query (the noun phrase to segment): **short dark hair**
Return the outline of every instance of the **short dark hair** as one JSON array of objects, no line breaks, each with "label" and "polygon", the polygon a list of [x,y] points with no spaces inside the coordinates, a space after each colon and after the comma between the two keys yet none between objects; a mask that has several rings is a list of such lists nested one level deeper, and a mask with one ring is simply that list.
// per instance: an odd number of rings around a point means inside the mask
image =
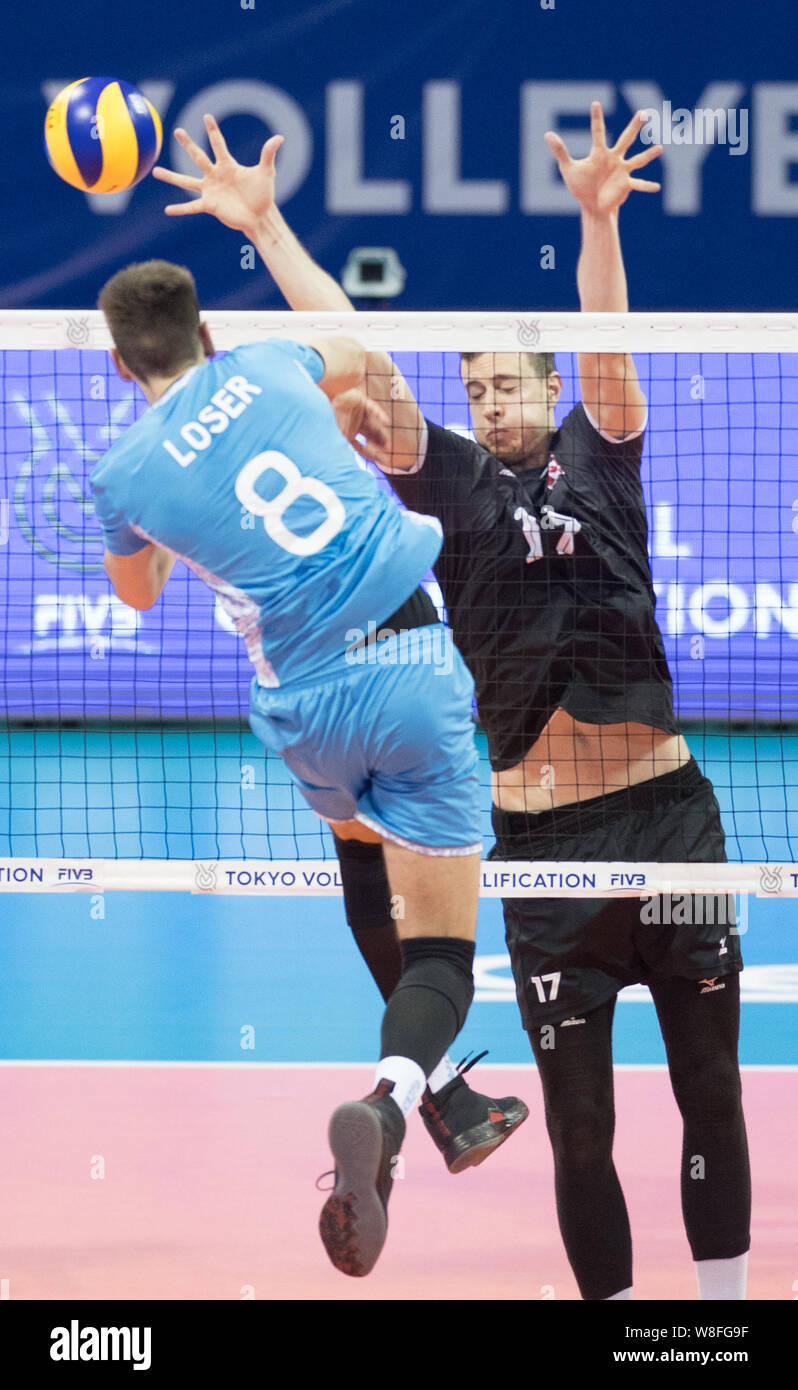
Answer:
[{"label": "short dark hair", "polygon": [[[544,379],[550,374],[556,370],[553,353],[535,353],[527,352],[519,355],[524,356],[533,364],[536,375]],[[482,352],[463,352],[460,359],[466,361],[485,354]]]},{"label": "short dark hair", "polygon": [[201,348],[199,332],[199,308],[195,281],[189,269],[161,260],[150,261],[129,265],[109,279],[100,292],[98,305],[106,317],[114,343],[125,364],[136,377],[144,381],[156,376],[166,377],[176,373],[196,360]]}]

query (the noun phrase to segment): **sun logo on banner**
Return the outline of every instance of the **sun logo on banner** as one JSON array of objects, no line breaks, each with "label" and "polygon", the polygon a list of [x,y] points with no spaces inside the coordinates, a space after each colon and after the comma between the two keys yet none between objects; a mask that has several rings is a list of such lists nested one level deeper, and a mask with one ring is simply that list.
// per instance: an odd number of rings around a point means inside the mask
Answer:
[{"label": "sun logo on banner", "polygon": [[[49,390],[30,400],[18,392],[10,392],[8,412],[16,415],[30,434],[30,447],[9,484],[13,487],[13,513],[20,532],[38,557],[57,567],[85,574],[99,574],[102,570],[102,542],[88,485],[88,474],[133,417],[136,404],[130,392],[110,406],[106,401],[101,412],[103,418],[90,426],[74,419],[69,404]],[[105,396],[105,371],[90,376],[90,382],[97,383]],[[82,414],[85,418],[87,400],[82,398]]]},{"label": "sun logo on banner", "polygon": [[88,345],[91,331],[87,317],[79,319],[67,316],[65,334],[68,341],[74,347],[84,347]]},{"label": "sun logo on banner", "polygon": [[764,893],[773,894],[779,894],[782,890],[782,865],[760,865],[760,891]]},{"label": "sun logo on banner", "polygon": [[207,862],[195,861],[194,881],[196,890],[201,891],[215,891],[217,887],[217,870],[218,866],[216,862]]},{"label": "sun logo on banner", "polygon": [[536,347],[540,341],[540,331],[538,321],[529,321],[519,320],[517,335],[519,343],[525,348]]}]

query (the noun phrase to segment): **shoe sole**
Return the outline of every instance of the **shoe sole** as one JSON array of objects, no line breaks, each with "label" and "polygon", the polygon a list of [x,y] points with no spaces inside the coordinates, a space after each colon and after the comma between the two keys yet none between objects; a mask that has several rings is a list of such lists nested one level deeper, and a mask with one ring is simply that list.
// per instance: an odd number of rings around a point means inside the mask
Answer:
[{"label": "shoe sole", "polygon": [[338,1107],[332,1116],[329,1127],[329,1142],[335,1161],[337,1178],[334,1190],[322,1209],[319,1225],[322,1242],[334,1267],[343,1273],[353,1277],[363,1277],[373,1269],[385,1242],[387,1231],[387,1216],[377,1185],[383,1157],[384,1133],[379,1117],[373,1107],[362,1102],[351,1102]]},{"label": "shoe sole", "polygon": [[444,1150],[444,1157],[449,1173],[456,1174],[480,1164],[505,1142],[526,1119],[529,1113],[528,1108],[524,1103],[519,1101],[517,1105],[505,1112],[505,1128],[498,1132],[494,1123],[487,1121],[462,1135]]}]

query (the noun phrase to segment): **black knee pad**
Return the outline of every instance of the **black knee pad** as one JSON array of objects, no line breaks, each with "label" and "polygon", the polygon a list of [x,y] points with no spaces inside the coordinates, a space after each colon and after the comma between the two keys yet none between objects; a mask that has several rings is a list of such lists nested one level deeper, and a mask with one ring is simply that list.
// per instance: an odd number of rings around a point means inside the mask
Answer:
[{"label": "black knee pad", "polygon": [[742,1093],[740,1073],[735,1061],[727,1057],[701,1058],[692,1070],[686,1070],[671,1078],[674,1094],[684,1119],[704,1124],[729,1124],[742,1114]]},{"label": "black knee pad", "polygon": [[353,839],[345,840],[333,835],[338,856],[346,917],[348,923],[354,932],[393,925],[391,894],[386,870],[382,843],[366,842]]},{"label": "black knee pad", "polygon": [[600,1169],[611,1161],[615,1124],[614,1110],[611,1101],[606,1106],[583,1104],[577,1096],[573,1105],[557,1111],[547,1108],[546,1120],[555,1160],[559,1164],[567,1164],[570,1170]]},{"label": "black knee pad", "polygon": [[457,1032],[462,1027],[473,999],[474,991],[473,971],[474,943],[460,938],[409,938],[401,942],[403,971],[395,992],[409,988],[425,989],[446,997],[454,1011],[457,1022]]}]

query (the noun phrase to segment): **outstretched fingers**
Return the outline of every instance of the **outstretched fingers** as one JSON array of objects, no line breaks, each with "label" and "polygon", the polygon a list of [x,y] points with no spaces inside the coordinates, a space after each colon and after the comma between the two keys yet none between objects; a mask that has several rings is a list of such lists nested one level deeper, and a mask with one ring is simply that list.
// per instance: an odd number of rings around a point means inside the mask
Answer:
[{"label": "outstretched fingers", "polygon": [[647,118],[645,111],[637,111],[624,129],[613,147],[613,152],[623,154],[627,151],[637,138]]},{"label": "outstretched fingers", "polygon": [[178,173],[157,165],[151,172],[154,178],[187,191],[199,191],[203,181],[198,177]]},{"label": "outstretched fingers", "polygon": [[182,216],[206,211],[206,207],[204,198],[200,197],[184,203],[166,205],[163,210],[166,215],[173,216]]},{"label": "outstretched fingers", "polygon": [[643,167],[660,156],[663,152],[663,145],[656,145],[634,156],[625,162],[625,167],[629,170],[635,170]]},{"label": "outstretched fingers", "polygon": [[266,170],[270,172],[274,170],[276,155],[284,141],[284,136],[280,135],[274,135],[267,140],[262,149],[259,164]]},{"label": "outstretched fingers", "polygon": [[230,158],[229,151],[221,131],[214,117],[207,113],[203,116],[203,120],[213,154],[218,162]]},{"label": "outstretched fingers", "polygon": [[204,174],[211,172],[214,166],[207,154],[202,150],[183,128],[175,128],[174,137]]},{"label": "outstretched fingers", "polygon": [[544,138],[551,152],[561,167],[571,163],[571,158],[563,141],[560,136],[553,132],[546,132]]},{"label": "outstretched fingers", "polygon": [[594,101],[591,105],[591,135],[594,146],[606,148],[606,134],[603,113],[601,105],[598,101]]}]

